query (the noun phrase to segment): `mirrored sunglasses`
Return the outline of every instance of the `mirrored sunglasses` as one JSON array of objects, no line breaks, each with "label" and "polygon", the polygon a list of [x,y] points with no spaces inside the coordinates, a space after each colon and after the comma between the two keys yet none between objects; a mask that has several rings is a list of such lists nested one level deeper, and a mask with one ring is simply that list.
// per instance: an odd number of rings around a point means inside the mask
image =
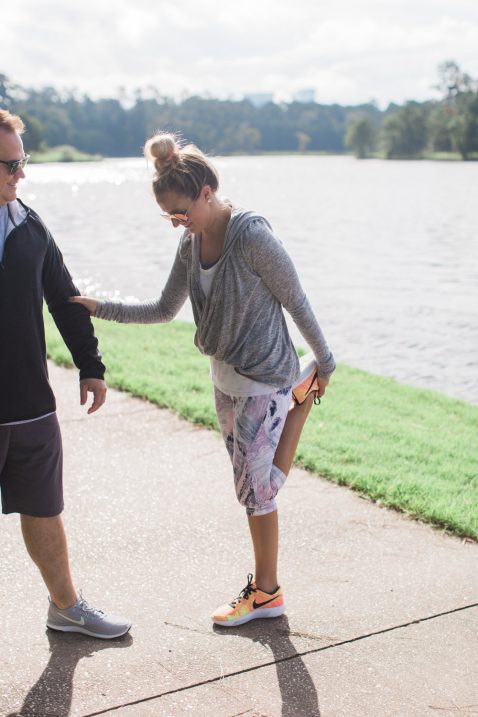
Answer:
[{"label": "mirrored sunglasses", "polygon": [[0,160],[0,163],[4,164],[7,166],[9,174],[14,175],[19,169],[23,169],[30,159],[30,155],[25,155],[25,157],[19,160],[15,160],[9,161]]},{"label": "mirrored sunglasses", "polygon": [[171,214],[163,212],[162,212],[160,216],[164,219],[168,221],[175,220],[182,224],[188,223],[189,219],[189,218],[186,213],[179,213]]}]

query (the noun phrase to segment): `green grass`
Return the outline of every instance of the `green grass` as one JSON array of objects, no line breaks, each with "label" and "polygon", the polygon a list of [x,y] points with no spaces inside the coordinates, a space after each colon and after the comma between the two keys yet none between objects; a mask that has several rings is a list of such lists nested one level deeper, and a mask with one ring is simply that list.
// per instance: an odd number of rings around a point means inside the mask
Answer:
[{"label": "green grass", "polygon": [[[432,151],[426,150],[417,155],[406,157],[394,157],[394,161],[407,161],[411,160],[414,161],[422,160],[443,161],[464,161],[460,153],[458,152]],[[385,151],[380,150],[372,152],[368,158],[375,159],[387,159]],[[469,153],[468,161],[478,161],[478,153]]]},{"label": "green grass", "polygon": [[[435,392],[417,389],[339,364],[320,407],[314,407],[303,432],[296,459],[298,464],[339,484],[348,486],[378,502],[457,534],[478,539],[478,408]],[[108,371],[108,384],[173,410],[190,421],[217,429],[209,371],[209,362],[193,345],[194,326],[176,321],[167,325],[139,326],[96,321],[95,327]],[[48,355],[59,364],[71,366],[71,358],[50,317],[46,315]]]},{"label": "green grass", "polygon": [[30,163],[66,162],[97,161],[104,159],[100,154],[91,154],[83,152],[70,145],[63,145],[45,149],[41,151],[32,151]]}]

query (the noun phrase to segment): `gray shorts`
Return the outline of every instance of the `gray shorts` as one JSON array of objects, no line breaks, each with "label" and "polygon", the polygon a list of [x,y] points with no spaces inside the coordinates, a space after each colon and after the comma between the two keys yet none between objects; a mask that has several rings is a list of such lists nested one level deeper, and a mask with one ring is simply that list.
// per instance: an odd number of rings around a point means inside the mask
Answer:
[{"label": "gray shorts", "polygon": [[52,517],[63,511],[62,464],[62,445],[60,429],[56,413],[45,418],[31,422],[15,425],[0,425],[0,483],[3,513],[18,513],[38,517]]}]

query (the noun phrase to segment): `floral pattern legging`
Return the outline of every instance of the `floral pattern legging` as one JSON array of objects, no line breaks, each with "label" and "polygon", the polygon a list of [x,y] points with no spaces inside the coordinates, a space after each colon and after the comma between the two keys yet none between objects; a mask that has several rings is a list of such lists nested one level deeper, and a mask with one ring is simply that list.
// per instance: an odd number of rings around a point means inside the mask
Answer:
[{"label": "floral pattern legging", "polygon": [[236,494],[240,503],[246,507],[247,514],[256,516],[266,514],[276,510],[275,496],[285,481],[287,476],[272,463],[280,438],[291,402],[291,386],[270,394],[247,397],[229,396],[215,387],[215,401],[217,414],[222,434],[232,462]]}]

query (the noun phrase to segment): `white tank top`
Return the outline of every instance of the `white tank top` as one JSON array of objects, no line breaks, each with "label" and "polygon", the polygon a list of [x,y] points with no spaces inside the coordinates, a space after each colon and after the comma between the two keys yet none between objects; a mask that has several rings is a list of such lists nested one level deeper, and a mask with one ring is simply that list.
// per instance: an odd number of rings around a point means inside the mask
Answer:
[{"label": "white tank top", "polygon": [[[214,357],[210,357],[211,369],[210,375],[215,386],[224,393],[233,396],[238,396],[242,397],[272,394],[280,388],[259,382],[244,376],[236,372],[234,367],[222,361],[218,361]],[[200,284],[206,296],[208,296],[217,267],[217,263],[207,269],[200,266]]]}]

